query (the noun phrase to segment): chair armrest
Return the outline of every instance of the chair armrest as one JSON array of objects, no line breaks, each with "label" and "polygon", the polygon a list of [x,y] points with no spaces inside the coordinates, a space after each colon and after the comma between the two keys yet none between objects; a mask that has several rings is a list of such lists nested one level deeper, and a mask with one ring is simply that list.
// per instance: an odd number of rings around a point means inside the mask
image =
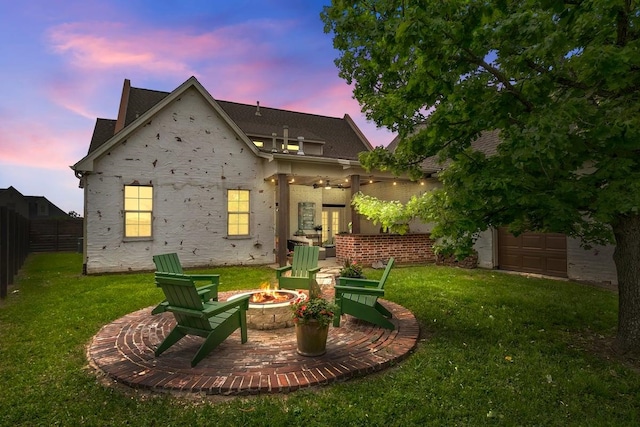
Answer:
[{"label": "chair armrest", "polygon": [[[217,300],[218,296],[218,284],[212,284],[203,286],[197,288],[197,292],[201,299],[205,302],[209,301],[211,299]],[[165,300],[152,309],[151,314],[157,314],[162,313],[168,310],[169,304],[167,300]]]},{"label": "chair armrest", "polygon": [[246,310],[248,309],[248,303],[250,296],[246,294],[246,296],[235,299],[231,301],[221,302],[209,302],[205,304],[205,308],[202,312],[205,317],[211,317],[215,315],[229,310],[235,307]]},{"label": "chair armrest", "polygon": [[218,289],[218,284],[216,283],[206,285],[197,287],[196,290],[197,288],[198,293],[200,293],[204,291],[209,291],[213,290],[217,295]]},{"label": "chair armrest", "polygon": [[308,270],[310,274],[316,274],[320,271],[321,267],[313,267],[315,268],[311,268]]},{"label": "chair armrest", "polygon": [[208,318],[224,312],[235,307],[246,310],[248,306],[249,295],[234,300],[225,302],[208,302],[204,303],[204,309],[202,310],[192,309],[178,306],[168,305],[166,306],[166,310],[174,313],[179,313],[195,317]]},{"label": "chair armrest", "polygon": [[202,286],[196,288],[198,295],[200,295],[204,302],[208,301],[209,299],[218,300],[218,283],[213,283],[211,284]]},{"label": "chair armrest", "polygon": [[354,286],[341,286],[335,285],[335,291],[336,295],[345,293],[360,294],[365,295],[380,296],[384,296],[384,289],[371,288],[367,288]]},{"label": "chair armrest", "polygon": [[354,286],[367,287],[371,287],[375,288],[379,286],[379,281],[375,280],[358,278],[343,277],[339,277],[338,279],[340,286]]},{"label": "chair armrest", "polygon": [[197,281],[205,280],[210,281],[215,284],[219,284],[220,279],[220,275],[218,274],[188,274],[188,275],[192,280]]},{"label": "chair armrest", "polygon": [[275,269],[276,271],[276,278],[280,278],[282,274],[283,273],[292,269],[292,266],[290,265],[286,265],[288,266],[279,267]]},{"label": "chair armrest", "polygon": [[168,305],[166,307],[166,311],[169,311],[173,313],[178,313],[183,314],[194,317],[207,317],[204,315],[204,311],[193,309],[178,306]]}]

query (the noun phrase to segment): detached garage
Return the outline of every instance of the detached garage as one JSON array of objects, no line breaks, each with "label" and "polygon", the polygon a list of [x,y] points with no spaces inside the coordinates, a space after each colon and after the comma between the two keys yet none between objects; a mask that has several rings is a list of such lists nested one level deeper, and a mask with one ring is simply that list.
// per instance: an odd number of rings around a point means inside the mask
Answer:
[{"label": "detached garage", "polygon": [[516,237],[505,228],[498,229],[498,265],[499,269],[562,277],[567,277],[567,239],[565,235],[554,233],[539,233],[527,232]]}]

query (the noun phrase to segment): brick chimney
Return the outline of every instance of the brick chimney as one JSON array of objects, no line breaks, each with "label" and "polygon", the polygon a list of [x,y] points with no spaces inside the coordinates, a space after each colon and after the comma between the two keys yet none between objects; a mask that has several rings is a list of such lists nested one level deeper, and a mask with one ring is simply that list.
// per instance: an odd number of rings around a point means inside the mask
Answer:
[{"label": "brick chimney", "polygon": [[114,131],[114,135],[124,128],[130,91],[131,86],[129,79],[125,79],[124,82],[118,114]]}]

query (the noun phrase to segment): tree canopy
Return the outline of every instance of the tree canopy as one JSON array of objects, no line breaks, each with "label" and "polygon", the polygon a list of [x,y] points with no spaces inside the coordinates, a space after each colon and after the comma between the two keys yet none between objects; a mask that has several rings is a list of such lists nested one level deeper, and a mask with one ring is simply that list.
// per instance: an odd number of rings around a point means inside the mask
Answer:
[{"label": "tree canopy", "polygon": [[[423,219],[436,222],[434,233],[452,247],[469,249],[477,233],[489,227],[508,226],[517,233],[527,230],[560,232],[578,238],[585,244],[615,242],[619,285],[625,301],[633,301],[634,310],[625,323],[635,322],[635,339],[640,342],[640,274],[627,271],[631,268],[640,269],[640,242],[628,244],[627,239],[640,236],[640,8],[635,0],[512,1],[448,0],[436,1],[386,0],[351,1],[333,0],[321,15],[340,55],[336,61],[341,77],[354,86],[354,95],[370,119],[399,133],[400,141],[394,153],[381,148],[360,156],[364,167],[422,176],[421,163],[432,155],[443,161],[443,171],[438,174],[443,188],[414,202]],[[500,143],[495,154],[489,157],[471,145],[485,132],[499,132]]]}]

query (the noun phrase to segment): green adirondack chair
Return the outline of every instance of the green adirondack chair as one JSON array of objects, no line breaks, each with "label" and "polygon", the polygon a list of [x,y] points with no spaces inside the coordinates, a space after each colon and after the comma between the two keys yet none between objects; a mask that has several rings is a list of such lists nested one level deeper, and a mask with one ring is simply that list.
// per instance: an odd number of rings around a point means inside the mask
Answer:
[{"label": "green adirondack chair", "polygon": [[219,302],[215,301],[203,302],[195,287],[193,280],[187,275],[164,273],[156,273],[155,278],[156,282],[162,289],[167,299],[166,311],[172,312],[176,320],[177,324],[155,351],[155,357],[159,356],[186,335],[195,335],[206,338],[191,361],[191,367],[195,366],[215,348],[237,329],[241,330],[241,343],[247,342],[247,328],[246,313],[249,296],[239,298],[229,302]]},{"label": "green adirondack chair", "polygon": [[[311,290],[315,281],[315,277],[320,268],[318,265],[319,247],[315,246],[297,245],[294,249],[292,264],[287,266],[276,268],[276,275],[280,289],[302,289]],[[288,276],[282,275],[288,271],[292,273]]]},{"label": "green adirondack chair", "polygon": [[394,330],[396,326],[389,320],[393,316],[377,299],[384,296],[384,286],[394,263],[394,258],[391,258],[388,263],[382,276],[379,281],[364,279],[339,277],[339,282],[335,287],[335,302],[338,307],[338,311],[335,315],[333,323],[335,327],[339,327],[341,314],[348,314],[387,329]]},{"label": "green adirondack chair", "polygon": [[[209,284],[198,287],[197,291],[203,302],[211,300],[217,301],[218,297],[218,290],[220,279],[218,274],[189,274],[188,276],[195,281],[202,281],[209,282]],[[168,253],[153,256],[153,261],[156,267],[156,273],[163,273],[184,274],[180,261],[178,257],[177,253]],[[157,314],[166,311],[167,301],[165,300],[152,310],[152,314]]]}]

